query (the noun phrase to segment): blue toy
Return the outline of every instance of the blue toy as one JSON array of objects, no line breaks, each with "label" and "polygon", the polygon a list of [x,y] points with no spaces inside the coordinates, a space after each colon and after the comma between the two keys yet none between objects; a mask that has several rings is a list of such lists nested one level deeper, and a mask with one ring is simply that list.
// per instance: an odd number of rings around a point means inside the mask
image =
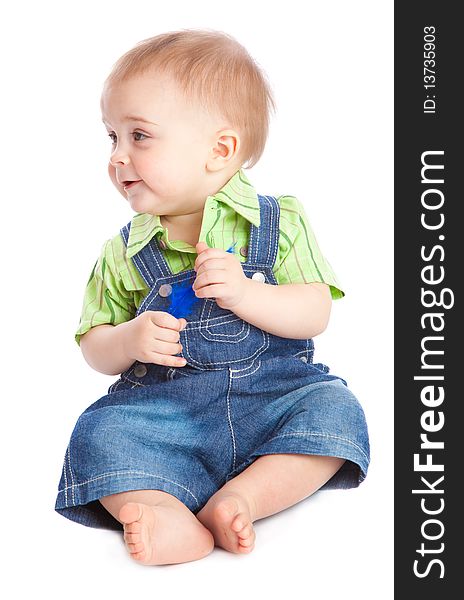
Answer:
[{"label": "blue toy", "polygon": [[[201,299],[197,298],[191,284],[185,283],[172,286],[171,301],[169,306],[167,312],[177,318],[185,318],[190,315],[193,310],[195,303]],[[236,241],[225,251],[229,253],[235,253],[234,249],[237,243]]]}]

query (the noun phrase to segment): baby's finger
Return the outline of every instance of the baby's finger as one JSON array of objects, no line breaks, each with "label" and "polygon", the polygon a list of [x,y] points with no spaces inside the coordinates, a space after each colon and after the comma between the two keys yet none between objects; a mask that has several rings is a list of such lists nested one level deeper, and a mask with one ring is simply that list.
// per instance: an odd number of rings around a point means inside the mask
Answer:
[{"label": "baby's finger", "polygon": [[156,339],[153,345],[153,351],[160,354],[169,355],[173,355],[181,353],[183,349],[181,343],[174,343],[166,342],[162,340]]},{"label": "baby's finger", "polygon": [[197,270],[205,261],[216,258],[224,258],[228,255],[224,250],[215,248],[210,248],[197,256],[194,265],[194,269]]},{"label": "baby's finger", "polygon": [[224,258],[213,258],[206,261],[199,266],[196,270],[197,276],[206,270],[225,269],[226,265]]},{"label": "baby's finger", "polygon": [[156,340],[160,340],[166,342],[174,343],[178,343],[180,339],[180,333],[176,330],[158,326],[154,326],[153,335]]},{"label": "baby's finger", "polygon": [[208,244],[205,242],[198,242],[196,245],[196,249],[198,254],[202,253],[203,252],[209,248]]},{"label": "baby's finger", "polygon": [[151,354],[152,358],[151,362],[159,365],[171,367],[181,367],[186,365],[187,363],[186,359],[182,357],[166,355],[154,352]]},{"label": "baby's finger", "polygon": [[226,272],[223,268],[222,270],[217,270],[205,271],[201,274],[197,276],[194,282],[192,287],[195,292],[206,286],[213,284],[220,284],[225,283],[226,279]]},{"label": "baby's finger", "polygon": [[195,291],[196,297],[201,298],[217,298],[221,299],[227,292],[227,288],[222,283],[217,285],[211,285],[205,286],[201,289]]},{"label": "baby's finger", "polygon": [[180,330],[181,324],[180,320],[168,313],[163,311],[152,311],[152,321],[158,326],[178,331]]}]

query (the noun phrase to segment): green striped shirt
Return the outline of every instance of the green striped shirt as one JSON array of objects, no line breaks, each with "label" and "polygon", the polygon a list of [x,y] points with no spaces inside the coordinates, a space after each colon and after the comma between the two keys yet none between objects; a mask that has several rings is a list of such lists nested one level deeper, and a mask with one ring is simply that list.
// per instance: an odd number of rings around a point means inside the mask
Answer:
[{"label": "green striped shirt", "polygon": [[[80,337],[92,327],[103,324],[116,325],[132,319],[149,289],[137,270],[131,258],[155,236],[159,238],[167,262],[173,274],[193,268],[197,256],[195,247],[180,240],[169,240],[168,229],[163,227],[159,216],[148,214],[136,214],[132,219],[127,249],[120,233],[105,242],[87,284],[79,326],[75,335],[76,341],[80,344]],[[321,253],[302,205],[295,197],[283,195],[277,199],[280,207],[279,242],[278,254],[273,270],[278,284],[323,282],[329,285],[334,299],[342,298],[344,293],[340,288],[330,265]],[[211,247],[226,249],[236,242],[236,249],[247,248],[251,222],[258,227],[260,223],[259,201],[255,190],[241,169],[215,195],[206,197],[199,241],[204,241]],[[246,257],[237,250],[235,255],[241,262],[246,262]]]}]

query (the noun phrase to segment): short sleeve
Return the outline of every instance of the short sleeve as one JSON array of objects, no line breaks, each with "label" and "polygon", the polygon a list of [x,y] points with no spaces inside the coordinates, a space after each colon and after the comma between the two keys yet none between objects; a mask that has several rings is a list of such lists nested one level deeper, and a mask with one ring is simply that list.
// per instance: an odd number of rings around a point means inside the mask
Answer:
[{"label": "short sleeve", "polygon": [[345,295],[338,282],[332,267],[322,254],[303,206],[299,200],[292,196],[282,196],[278,198],[280,208],[279,245],[278,255],[273,270],[279,284],[304,283],[322,282],[329,285],[333,299],[339,299]]},{"label": "short sleeve", "polygon": [[105,324],[117,325],[133,318],[136,312],[136,308],[133,296],[126,289],[115,260],[114,244],[116,240],[109,239],[103,246],[99,257],[93,268],[86,287],[79,326],[74,338],[79,345],[81,336],[94,326]]}]

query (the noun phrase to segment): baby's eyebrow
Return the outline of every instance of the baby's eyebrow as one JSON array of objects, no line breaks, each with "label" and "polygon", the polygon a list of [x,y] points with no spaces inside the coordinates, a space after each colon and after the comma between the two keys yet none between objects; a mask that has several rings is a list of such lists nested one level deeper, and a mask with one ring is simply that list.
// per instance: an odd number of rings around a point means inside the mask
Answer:
[{"label": "baby's eyebrow", "polygon": [[131,115],[127,115],[123,117],[123,120],[128,121],[139,121],[150,124],[154,125],[158,125],[157,123],[150,121],[140,116]]},{"label": "baby's eyebrow", "polygon": [[[121,119],[124,121],[134,121],[141,122],[157,126],[160,125],[156,123],[148,120],[143,117],[134,115],[126,115]],[[101,119],[105,125],[108,124],[105,120],[105,118]]]}]

